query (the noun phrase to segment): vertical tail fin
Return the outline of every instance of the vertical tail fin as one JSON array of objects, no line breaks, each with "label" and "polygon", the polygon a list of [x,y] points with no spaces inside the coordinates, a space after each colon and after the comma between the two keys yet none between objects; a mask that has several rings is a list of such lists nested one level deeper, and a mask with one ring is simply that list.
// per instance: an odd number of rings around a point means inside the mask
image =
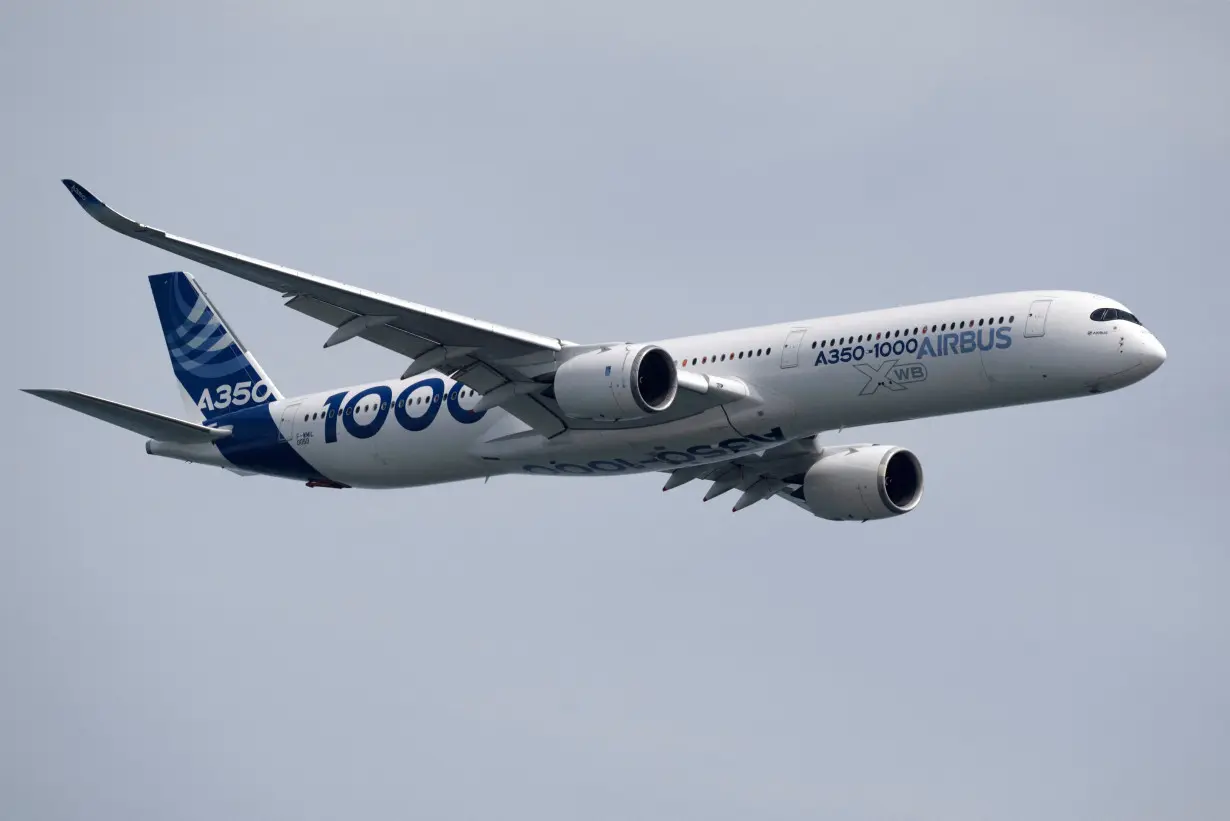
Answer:
[{"label": "vertical tail fin", "polygon": [[196,407],[205,420],[210,420],[227,412],[280,399],[281,395],[255,359],[230,329],[194,278],[184,272],[169,272],[148,277],[175,375],[190,405]]}]

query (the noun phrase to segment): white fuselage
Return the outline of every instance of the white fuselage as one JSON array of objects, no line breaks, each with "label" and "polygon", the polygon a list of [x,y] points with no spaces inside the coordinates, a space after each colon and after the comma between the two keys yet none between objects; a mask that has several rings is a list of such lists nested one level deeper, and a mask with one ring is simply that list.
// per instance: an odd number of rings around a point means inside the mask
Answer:
[{"label": "white fuselage", "polygon": [[[1097,295],[1064,290],[990,295],[659,341],[681,370],[737,379],[751,388],[752,396],[665,423],[651,415],[619,429],[569,429],[549,439],[496,407],[475,420],[470,412],[481,397],[437,373],[280,400],[269,407],[284,443],[322,475],[345,486],[377,488],[408,487],[502,474],[594,476],[663,470],[730,459],[733,453],[756,453],[792,438],[837,429],[1080,396],[1125,387],[1154,371],[1166,356],[1149,330],[1127,320],[1093,321],[1091,311],[1120,303]],[[209,446],[176,449],[163,446],[161,454],[232,467]],[[359,393],[368,393],[345,415],[344,406]]]}]

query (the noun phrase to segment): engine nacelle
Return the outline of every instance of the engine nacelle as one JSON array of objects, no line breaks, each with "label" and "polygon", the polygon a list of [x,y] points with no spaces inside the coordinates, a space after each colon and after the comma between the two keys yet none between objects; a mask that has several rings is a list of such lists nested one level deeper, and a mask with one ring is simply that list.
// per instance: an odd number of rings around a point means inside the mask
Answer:
[{"label": "engine nacelle", "polygon": [[808,508],[818,517],[838,521],[880,519],[899,515],[914,509],[922,498],[923,474],[920,462],[912,452],[896,446],[866,445],[821,456],[804,475],[803,496]]},{"label": "engine nacelle", "polygon": [[669,409],[678,391],[678,378],[673,358],[662,349],[652,345],[628,345],[609,347],[579,355],[558,367],[554,380],[554,396],[562,411],[571,418],[613,421],[647,416]]}]

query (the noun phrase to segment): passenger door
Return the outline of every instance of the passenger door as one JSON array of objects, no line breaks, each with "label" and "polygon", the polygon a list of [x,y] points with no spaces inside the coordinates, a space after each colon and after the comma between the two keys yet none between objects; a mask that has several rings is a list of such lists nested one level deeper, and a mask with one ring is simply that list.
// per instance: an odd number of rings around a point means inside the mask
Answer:
[{"label": "passenger door", "polygon": [[798,364],[799,353],[802,343],[803,338],[806,333],[807,329],[803,328],[795,328],[789,332],[784,343],[780,367],[783,369],[796,367]]},{"label": "passenger door", "polygon": [[300,401],[294,401],[285,407],[281,415],[278,427],[278,441],[281,442],[289,441],[294,442],[294,437],[295,421],[299,412],[300,405]]},{"label": "passenger door", "polygon": [[1047,317],[1052,300],[1048,299],[1034,301],[1031,305],[1025,326],[1024,337],[1040,337],[1044,336]]}]

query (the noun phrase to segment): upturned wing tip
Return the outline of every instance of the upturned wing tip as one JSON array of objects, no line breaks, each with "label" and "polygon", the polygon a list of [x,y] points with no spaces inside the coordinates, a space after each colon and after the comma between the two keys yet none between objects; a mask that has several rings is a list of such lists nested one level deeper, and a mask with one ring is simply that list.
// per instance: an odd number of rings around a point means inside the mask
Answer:
[{"label": "upturned wing tip", "polygon": [[72,179],[65,178],[61,181],[80,205],[87,210],[104,207],[104,204],[88,190]]}]

